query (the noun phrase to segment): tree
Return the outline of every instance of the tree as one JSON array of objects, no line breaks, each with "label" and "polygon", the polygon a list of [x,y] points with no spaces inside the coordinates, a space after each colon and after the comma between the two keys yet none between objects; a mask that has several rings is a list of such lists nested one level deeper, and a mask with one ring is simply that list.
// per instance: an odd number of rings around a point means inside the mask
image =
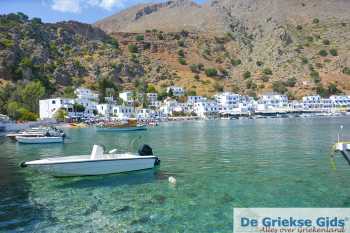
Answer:
[{"label": "tree", "polygon": [[338,56],[338,53],[336,49],[330,49],[330,51],[329,51],[332,56]]},{"label": "tree", "polygon": [[187,64],[186,60],[182,57],[178,57],[180,58],[178,60],[181,65],[186,65]]},{"label": "tree", "polygon": [[137,46],[133,44],[129,44],[128,47],[128,51],[131,53],[137,53],[138,51],[138,47]]},{"label": "tree", "polygon": [[213,77],[217,76],[218,73],[216,69],[214,68],[209,68],[205,70],[205,74],[209,77]]},{"label": "tree", "polygon": [[267,75],[272,75],[272,70],[269,68],[265,68],[263,71],[264,74]]},{"label": "tree", "polygon": [[156,89],[153,85],[149,84],[147,86],[147,93],[157,93]]},{"label": "tree", "polygon": [[326,57],[328,55],[327,51],[323,50],[320,50],[319,53],[320,56]]},{"label": "tree", "polygon": [[251,75],[250,71],[245,71],[247,72],[244,72],[243,77],[244,79],[248,79],[252,76]]},{"label": "tree", "polygon": [[274,83],[273,81],[272,87],[274,92],[280,93],[283,94],[287,92],[288,90],[285,86],[283,82],[281,81],[275,81]]},{"label": "tree", "polygon": [[63,95],[65,98],[76,98],[76,96],[74,92],[74,88],[70,86],[68,86],[64,88]]},{"label": "tree", "polygon": [[318,24],[319,23],[319,19],[318,18],[314,18],[313,21],[314,24]]},{"label": "tree", "polygon": [[350,75],[350,68],[349,67],[345,67],[342,72],[347,75]]},{"label": "tree", "polygon": [[336,84],[334,83],[332,83],[328,85],[328,95],[334,95],[342,93],[338,88]]},{"label": "tree", "polygon": [[85,111],[85,107],[82,105],[77,103],[76,102],[73,106],[74,111],[77,112],[84,112]]},{"label": "tree", "polygon": [[144,35],[137,35],[136,38],[137,41],[143,41],[144,39]]},{"label": "tree", "polygon": [[184,51],[181,49],[178,51],[178,55],[181,57],[185,57]]},{"label": "tree", "polygon": [[9,117],[16,120],[19,119],[20,115],[21,114],[17,111],[21,108],[21,106],[18,102],[14,101],[10,101],[9,103],[8,101],[7,108],[7,113]]},{"label": "tree", "polygon": [[39,110],[39,101],[45,94],[45,87],[38,81],[33,81],[35,82],[30,82],[26,85],[24,87],[20,92],[21,99],[23,104],[25,108],[32,112],[38,112]]},{"label": "tree", "polygon": [[99,79],[97,84],[97,88],[99,95],[99,100],[101,103],[105,101],[105,97],[107,96],[106,90],[110,88],[111,89],[115,90],[116,93],[117,88],[113,81],[110,79],[106,78],[102,78],[100,79]]}]

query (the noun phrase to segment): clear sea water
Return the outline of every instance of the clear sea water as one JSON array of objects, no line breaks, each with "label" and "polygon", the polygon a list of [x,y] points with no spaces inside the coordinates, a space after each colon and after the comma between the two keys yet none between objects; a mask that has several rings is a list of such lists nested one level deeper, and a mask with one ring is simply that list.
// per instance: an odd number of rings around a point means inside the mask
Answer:
[{"label": "clear sea water", "polygon": [[[222,121],[200,121],[164,123],[145,132],[121,133],[102,132],[96,133],[94,129],[66,129],[67,133],[71,139],[64,144],[48,145],[21,145],[0,137],[0,232],[158,232],[162,233],[173,232],[232,232],[233,207],[350,207],[350,168],[339,155],[337,159],[337,170],[332,170],[329,157],[331,144],[336,141],[339,125],[344,125],[343,134],[350,136],[350,118],[324,118],[306,119],[297,118],[293,119],[269,119]],[[50,156],[61,156],[89,154],[93,143],[106,145],[110,149],[116,145],[119,150],[136,149],[137,139],[150,145],[162,161],[160,167],[154,170],[94,177],[56,178],[27,169],[22,169],[17,166],[21,161],[38,159]],[[168,183],[168,176],[175,176],[178,182],[175,186]]]}]

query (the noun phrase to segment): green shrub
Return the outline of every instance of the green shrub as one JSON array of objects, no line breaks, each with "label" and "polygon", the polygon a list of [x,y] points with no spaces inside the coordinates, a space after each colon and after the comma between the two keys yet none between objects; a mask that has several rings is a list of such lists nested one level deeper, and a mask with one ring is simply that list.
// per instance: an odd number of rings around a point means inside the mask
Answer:
[{"label": "green shrub", "polygon": [[350,75],[350,68],[349,67],[345,67],[342,72],[347,75]]},{"label": "green shrub", "polygon": [[178,52],[178,55],[181,57],[185,57],[185,54],[183,50],[181,48]]},{"label": "green shrub", "polygon": [[179,40],[181,41],[178,41],[178,46],[183,47],[185,47],[185,42],[183,40]]},{"label": "green shrub", "polygon": [[266,68],[263,70],[263,74],[268,75],[272,75],[272,70],[270,68]]},{"label": "green shrub", "polygon": [[324,39],[323,42],[324,45],[330,45],[330,41],[328,39]]},{"label": "green shrub", "polygon": [[338,53],[336,49],[330,49],[330,51],[329,51],[332,56],[338,56]]},{"label": "green shrub", "polygon": [[181,65],[186,65],[187,63],[185,59],[183,57],[179,57],[178,60]]},{"label": "green shrub", "polygon": [[301,59],[302,63],[303,64],[307,64],[308,63],[308,59],[304,57]]},{"label": "green shrub", "polygon": [[257,61],[256,64],[259,68],[260,67],[264,64],[262,61]]},{"label": "green shrub", "polygon": [[232,65],[235,66],[239,66],[241,64],[241,60],[239,59],[232,59],[231,62]]},{"label": "green shrub", "polygon": [[328,95],[334,95],[342,93],[338,88],[336,84],[334,83],[332,83],[328,85]]},{"label": "green shrub", "polygon": [[190,68],[193,73],[199,73],[199,68],[197,64],[192,64],[191,63]]},{"label": "green shrub", "polygon": [[254,82],[252,81],[254,80],[249,79],[251,80],[247,80],[246,84],[246,88],[249,89],[255,90],[257,87],[256,83]]},{"label": "green shrub", "polygon": [[209,77],[212,77],[217,76],[218,73],[216,69],[214,68],[209,68],[205,70],[205,74]]},{"label": "green shrub", "polygon": [[272,87],[273,91],[279,93],[283,94],[287,92],[288,90],[284,83],[281,81],[275,81],[274,83],[273,81]]},{"label": "green shrub", "polygon": [[270,78],[269,76],[265,75],[264,74],[261,78],[263,82],[268,82]]},{"label": "green shrub", "polygon": [[296,29],[297,27],[297,30],[302,30],[304,28],[300,25],[297,25]]},{"label": "green shrub", "polygon": [[244,72],[243,77],[244,79],[248,79],[252,76],[251,75],[250,71],[245,71],[247,72]]},{"label": "green shrub", "polygon": [[297,81],[295,77],[291,77],[293,78],[288,78],[285,84],[286,84],[286,86],[290,87],[294,87],[295,86]]},{"label": "green shrub", "polygon": [[128,51],[131,53],[137,53],[138,51],[138,47],[137,46],[133,44],[129,44],[128,47]]},{"label": "green shrub", "polygon": [[195,80],[199,81],[200,79],[200,77],[197,73],[194,77]]},{"label": "green shrub", "polygon": [[319,53],[320,56],[326,57],[328,55],[327,51],[323,50],[320,50]]},{"label": "green shrub", "polygon": [[320,79],[319,73],[317,71],[313,70],[312,70],[310,74],[311,78],[313,79],[314,83],[320,83],[321,80]]},{"label": "green shrub", "polygon": [[134,38],[138,41],[143,41],[144,39],[144,35],[138,35]]},{"label": "green shrub", "polygon": [[313,42],[313,40],[314,40],[312,36],[307,36],[306,39],[308,42]]},{"label": "green shrub", "polygon": [[8,48],[10,48],[14,46],[14,41],[13,41],[9,39],[2,38],[1,40],[0,38],[0,44],[5,47]]},{"label": "green shrub", "polygon": [[319,22],[319,20],[320,19],[317,18],[313,19],[313,23],[316,24],[320,23]]}]

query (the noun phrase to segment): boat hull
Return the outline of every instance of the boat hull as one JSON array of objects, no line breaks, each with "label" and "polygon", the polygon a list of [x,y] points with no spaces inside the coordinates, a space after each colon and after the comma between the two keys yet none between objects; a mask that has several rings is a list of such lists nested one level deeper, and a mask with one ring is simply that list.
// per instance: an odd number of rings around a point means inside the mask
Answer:
[{"label": "boat hull", "polygon": [[147,127],[145,126],[137,126],[133,127],[117,128],[109,127],[111,128],[105,127],[96,127],[96,130],[102,132],[117,132],[134,131],[142,131],[147,130]]},{"label": "boat hull", "polygon": [[108,160],[86,161],[81,161],[65,163],[38,164],[26,164],[26,166],[31,167],[41,172],[48,173],[54,176],[59,177],[84,176],[104,175],[109,174],[120,173],[141,170],[150,169],[154,167],[156,162],[156,157],[153,156],[149,158],[127,159]]},{"label": "boat hull", "polygon": [[57,143],[62,143],[64,141],[63,137],[25,137],[17,136],[16,139],[19,143],[28,144],[40,144]]}]

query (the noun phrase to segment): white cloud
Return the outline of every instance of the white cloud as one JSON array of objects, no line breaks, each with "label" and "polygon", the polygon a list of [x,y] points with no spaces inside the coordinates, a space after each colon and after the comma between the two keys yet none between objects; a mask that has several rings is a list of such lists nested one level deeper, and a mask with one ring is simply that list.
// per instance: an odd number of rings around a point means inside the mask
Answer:
[{"label": "white cloud", "polygon": [[122,1],[123,0],[101,0],[100,3],[100,7],[101,7],[107,10],[111,10],[115,7],[124,7],[124,5]]},{"label": "white cloud", "polygon": [[121,8],[125,7],[124,2],[126,0],[52,0],[51,8],[54,10],[62,12],[79,13],[81,13],[83,9],[91,7],[99,7],[106,10],[112,10],[115,8]]},{"label": "white cloud", "polygon": [[81,7],[80,5],[81,1],[79,0],[53,0],[51,7],[54,10],[62,12],[79,13],[81,12]]}]

